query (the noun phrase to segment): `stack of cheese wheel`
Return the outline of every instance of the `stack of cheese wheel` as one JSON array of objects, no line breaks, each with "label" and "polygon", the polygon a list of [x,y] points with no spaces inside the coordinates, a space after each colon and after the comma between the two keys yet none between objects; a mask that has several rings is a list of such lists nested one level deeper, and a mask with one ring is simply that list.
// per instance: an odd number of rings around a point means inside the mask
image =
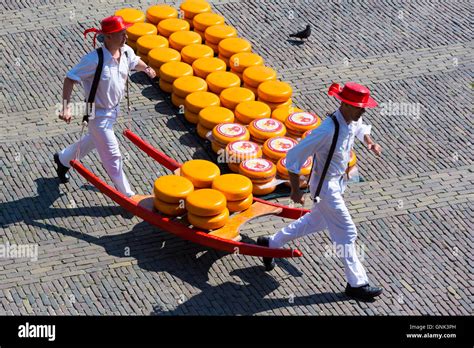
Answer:
[{"label": "stack of cheese wheel", "polygon": [[184,19],[188,22],[191,28],[193,27],[193,21],[194,17],[202,13],[204,13],[211,12],[211,8],[210,4],[205,1],[204,1],[191,0],[183,2],[180,6],[180,8],[184,15]]},{"label": "stack of cheese wheel", "polygon": [[247,125],[257,119],[269,118],[271,114],[271,110],[269,106],[262,102],[256,101],[244,101],[246,102],[239,103],[235,109],[235,114],[237,121],[245,125]]},{"label": "stack of cheese wheel", "polygon": [[[234,115],[232,111],[226,108],[220,106],[220,100],[218,96],[212,93],[208,92],[207,93],[213,96],[211,99],[210,95],[208,98],[202,97],[200,103],[206,99],[216,103],[216,105],[212,106],[208,106],[200,110],[198,117],[198,124],[197,129],[198,135],[203,138],[207,138],[207,134],[215,128],[218,124],[225,123],[234,123]],[[186,99],[186,106],[188,103],[188,98],[192,98],[189,95]],[[196,105],[198,105],[196,101]]]},{"label": "stack of cheese wheel", "polygon": [[169,36],[169,43],[170,47],[180,51],[185,47],[191,45],[197,44],[201,44],[202,40],[200,36],[196,33],[192,31],[177,31],[179,32],[175,32]]},{"label": "stack of cheese wheel", "polygon": [[[203,57],[205,58],[200,58],[196,60],[192,64],[193,69],[195,75],[203,78],[207,79],[208,75],[215,72],[226,72],[226,66],[225,62],[218,58],[210,57]],[[209,48],[209,46],[205,46]]]},{"label": "stack of cheese wheel", "polygon": [[309,130],[303,133],[302,138],[303,139],[310,135],[312,133],[313,129]]},{"label": "stack of cheese wheel", "polygon": [[213,49],[215,54],[218,54],[219,52],[218,46],[221,41],[228,38],[233,38],[237,37],[237,31],[234,27],[227,25],[213,25],[215,26],[208,27],[205,31],[205,41],[206,45],[207,45]]},{"label": "stack of cheese wheel", "polygon": [[229,212],[239,212],[247,209],[253,204],[253,194],[252,196],[253,185],[250,179],[240,174],[226,174],[221,176],[220,176],[213,181],[212,188],[223,193],[226,198]]},{"label": "stack of cheese wheel", "polygon": [[267,140],[271,138],[276,137],[285,136],[286,132],[285,126],[279,121],[275,119],[267,118],[261,118],[263,119],[258,119],[251,122],[248,128],[252,140],[259,144],[263,144]]},{"label": "stack of cheese wheel", "polygon": [[157,179],[154,184],[154,205],[157,210],[167,215],[176,216],[181,215],[185,213],[185,201],[187,196],[194,191],[194,187],[191,181],[185,177],[174,175],[166,175],[168,176],[163,176]]},{"label": "stack of cheese wheel", "polygon": [[229,216],[229,211],[227,208],[227,201],[225,196],[222,192],[213,189],[205,188],[193,192],[186,197],[186,208],[188,212],[187,216],[189,223],[195,227],[206,230],[214,230],[222,227],[227,223]]},{"label": "stack of cheese wheel", "polygon": [[297,141],[291,138],[287,137],[283,137],[274,137],[269,139],[264,143],[263,148],[264,157],[269,159],[275,163],[281,158],[285,157],[287,152],[295,146],[297,145]]},{"label": "stack of cheese wheel", "polygon": [[[159,85],[162,90],[167,93],[173,93],[173,84],[175,80],[181,77],[188,76],[192,76],[193,72],[192,67],[188,64],[181,62],[172,61],[164,64],[160,67],[160,78]],[[178,105],[184,105],[184,100],[183,103]]]},{"label": "stack of cheese wheel", "polygon": [[276,165],[269,160],[260,158],[250,159],[244,161],[240,163],[239,169],[239,173],[247,177],[252,181],[253,185],[253,195],[263,195],[271,193],[275,190],[276,186],[273,186],[263,189],[259,187],[270,182],[275,179],[276,173]]},{"label": "stack of cheese wheel", "polygon": [[232,55],[229,62],[231,71],[237,74],[243,80],[243,72],[248,68],[252,66],[261,66],[265,63],[262,57],[256,54],[248,52],[243,52]]},{"label": "stack of cheese wheel", "polygon": [[261,83],[258,87],[258,100],[262,101],[269,105],[272,111],[281,106],[291,106],[292,101],[291,98],[292,93],[292,89],[290,85],[284,82],[280,81],[273,80]]},{"label": "stack of cheese wheel", "polygon": [[163,20],[171,18],[178,18],[178,11],[174,8],[168,5],[156,5],[149,7],[147,10],[146,17],[147,21],[156,25],[157,25]]},{"label": "stack of cheese wheel", "polygon": [[244,140],[234,141],[230,143],[226,146],[226,161],[230,170],[236,173],[239,173],[239,167],[240,163],[248,159],[258,158],[262,158],[262,151],[260,147],[255,142]]},{"label": "stack of cheese wheel", "polygon": [[137,41],[140,37],[147,35],[155,35],[157,34],[157,30],[156,26],[150,23],[145,23],[139,22],[126,29],[127,35],[127,44],[131,47],[136,51],[138,50]]},{"label": "stack of cheese wheel", "polygon": [[[312,166],[312,157],[309,157],[305,162],[302,167],[299,174],[301,177],[302,175],[305,180],[304,181],[300,181],[300,188],[304,188],[307,187],[307,186],[311,172]],[[286,157],[280,159],[277,163],[277,172],[280,178],[284,180],[289,180],[289,174],[288,170],[286,166]],[[289,181],[288,183],[284,183],[290,186]]]},{"label": "stack of cheese wheel", "polygon": [[213,139],[212,144],[212,148],[214,152],[219,153],[219,151],[224,150],[228,143],[239,140],[249,140],[250,136],[249,132],[246,127],[236,123],[221,123],[214,127],[212,133]]},{"label": "stack of cheese wheel", "polygon": [[250,90],[246,88],[240,87],[231,87],[222,91],[220,95],[221,105],[231,110],[235,110],[238,105],[245,102],[250,102],[255,100],[255,94]]},{"label": "stack of cheese wheel", "polygon": [[351,155],[346,172],[347,173],[349,173],[354,166],[356,166],[357,160],[356,154],[354,150],[351,149]]},{"label": "stack of cheese wheel", "polygon": [[[116,11],[114,16],[121,16],[126,23],[141,23],[145,21],[145,15],[141,10],[130,8],[125,8]],[[136,51],[137,50],[136,41],[137,40],[132,40],[129,36],[127,39],[127,45],[129,45],[132,49]]]},{"label": "stack of cheese wheel", "polygon": [[187,121],[194,124],[198,124],[197,131],[199,136],[206,139],[206,134],[211,131],[213,127],[203,127],[199,121],[199,115],[202,110],[213,106],[218,107],[220,104],[220,100],[218,96],[213,93],[205,91],[197,91],[199,92],[194,92],[186,96],[185,101],[185,117]]},{"label": "stack of cheese wheel", "polygon": [[213,13],[207,12],[209,13],[201,13],[197,15],[193,18],[193,25],[194,31],[200,35],[203,41],[205,39],[205,32],[207,28],[212,26],[219,25],[223,25],[225,22],[225,18],[220,15]]},{"label": "stack of cheese wheel", "polygon": [[[214,56],[213,51],[209,46],[201,44],[192,44],[182,48],[181,53],[182,61],[191,65],[197,60],[203,58],[211,58]],[[204,78],[207,76],[198,76]],[[194,71],[194,65],[193,68]]]},{"label": "stack of cheese wheel", "polygon": [[245,52],[251,52],[252,46],[250,42],[242,38],[232,38],[228,38],[220,41],[218,45],[218,50],[219,54],[218,57],[226,62],[226,66],[230,68],[230,58],[234,55],[238,53]]},{"label": "stack of cheese wheel", "polygon": [[272,111],[272,113],[271,118],[276,119],[283,123],[285,123],[285,122],[289,115],[295,112],[302,112],[304,111],[300,109],[292,106],[281,106]]},{"label": "stack of cheese wheel", "polygon": [[180,31],[188,31],[190,30],[190,26],[188,22],[182,19],[176,18],[169,18],[159,22],[158,26],[157,26],[159,34],[168,38],[174,33]]},{"label": "stack of cheese wheel", "polygon": [[301,138],[306,131],[318,128],[321,122],[320,118],[316,115],[311,113],[305,112],[295,112],[288,116],[287,120],[285,122],[287,129],[287,135],[295,139]]},{"label": "stack of cheese wheel", "polygon": [[[137,52],[140,57],[145,63],[149,64],[148,54],[152,49],[159,48],[168,48],[168,41],[165,37],[158,35],[145,35],[140,37],[137,41]],[[156,65],[152,68],[159,70],[160,69]]]},{"label": "stack of cheese wheel", "polygon": [[[156,71],[158,78],[160,75],[160,70],[161,66],[167,63],[172,62],[177,62],[181,61],[181,56],[179,52],[171,48],[167,47],[160,47],[152,49],[148,53],[148,64]],[[161,89],[168,93],[172,93],[172,85],[163,87],[160,85]]]},{"label": "stack of cheese wheel", "polygon": [[235,87],[240,87],[240,78],[235,74],[230,72],[222,71],[218,71],[208,74],[205,81],[208,83],[209,90],[219,95],[221,94],[221,92],[228,88]]},{"label": "stack of cheese wheel", "polygon": [[206,160],[197,159],[193,160],[190,160],[186,162],[181,166],[180,171],[180,175],[190,180],[192,183],[195,189],[210,188],[214,179],[220,175],[220,171],[219,167],[215,164]]},{"label": "stack of cheese wheel", "polygon": [[[176,79],[173,83],[173,92],[171,100],[175,106],[184,108],[185,104],[185,100],[188,95],[197,92],[207,92],[207,84],[205,80],[201,78],[194,76],[184,76]],[[192,123],[197,123],[197,114],[190,114],[189,120],[186,116],[186,110],[185,112],[185,116],[188,121]]]},{"label": "stack of cheese wheel", "polygon": [[275,70],[269,67],[257,65],[258,66],[252,66],[244,70],[243,75],[243,80],[244,84],[243,86],[247,88],[252,89],[257,96],[258,94],[258,88],[261,83],[268,81],[276,80],[277,74]]}]

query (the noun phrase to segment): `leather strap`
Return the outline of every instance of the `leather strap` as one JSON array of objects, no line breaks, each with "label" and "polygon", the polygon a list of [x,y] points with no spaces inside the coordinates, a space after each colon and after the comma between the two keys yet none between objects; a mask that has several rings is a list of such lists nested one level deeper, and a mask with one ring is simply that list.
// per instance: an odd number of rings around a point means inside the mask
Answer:
[{"label": "leather strap", "polygon": [[98,55],[98,63],[91,88],[87,101],[86,108],[86,114],[83,118],[83,122],[84,122],[88,123],[89,119],[90,111],[95,100],[95,98],[103,67],[104,55],[102,47],[101,47],[96,50]]}]

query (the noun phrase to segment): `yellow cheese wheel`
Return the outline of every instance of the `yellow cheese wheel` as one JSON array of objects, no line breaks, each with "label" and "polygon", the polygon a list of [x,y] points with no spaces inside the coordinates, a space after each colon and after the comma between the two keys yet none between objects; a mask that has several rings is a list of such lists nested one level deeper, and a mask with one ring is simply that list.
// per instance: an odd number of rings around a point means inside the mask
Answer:
[{"label": "yellow cheese wheel", "polygon": [[206,82],[208,83],[209,90],[215,93],[220,95],[222,91],[228,88],[235,87],[240,87],[241,82],[239,77],[235,74],[230,72],[222,71],[218,71],[209,74],[206,78]]},{"label": "yellow cheese wheel", "polygon": [[[243,87],[244,87],[252,91],[255,95],[256,96],[258,96],[258,89],[249,85],[245,83],[243,83]],[[243,73],[242,76],[241,80],[243,80]],[[238,75],[239,77],[241,76],[239,75]]]},{"label": "yellow cheese wheel", "polygon": [[[231,67],[230,66],[230,62],[229,58],[224,56],[220,54],[219,53],[218,58],[225,62],[227,68]],[[238,74],[234,72],[236,75]]]},{"label": "yellow cheese wheel", "polygon": [[165,37],[158,35],[144,35],[139,38],[136,43],[138,52],[147,55],[152,49],[157,48],[164,48],[168,47],[168,41]]},{"label": "yellow cheese wheel", "polygon": [[243,52],[251,52],[252,46],[250,42],[245,39],[232,37],[233,38],[229,38],[219,41],[219,54],[225,57],[230,58],[232,55]]},{"label": "yellow cheese wheel", "polygon": [[177,107],[184,107],[185,99],[176,95],[175,93],[172,93],[171,100],[172,104]]},{"label": "yellow cheese wheel", "polygon": [[249,132],[244,126],[234,123],[221,123],[214,127],[212,135],[213,135],[214,139],[222,145],[226,145],[232,141],[243,140],[249,140],[250,136]]},{"label": "yellow cheese wheel", "polygon": [[223,24],[225,25],[216,25],[208,27],[205,31],[205,41],[211,43],[215,45],[218,45],[220,41],[221,41],[228,38],[233,38],[237,37],[237,31],[234,27],[227,25]]},{"label": "yellow cheese wheel", "polygon": [[255,96],[251,90],[241,87],[232,87],[226,89],[222,91],[220,95],[221,105],[232,110],[242,103],[246,102],[250,102],[255,100]]},{"label": "yellow cheese wheel", "polygon": [[[201,91],[197,91],[199,92],[194,92],[186,96],[185,105],[185,109],[196,114],[198,114],[204,109],[208,107],[215,106],[220,106],[220,98],[216,94],[209,92]],[[233,117],[231,121],[222,121],[225,122],[233,122]],[[214,127],[206,127],[211,129]],[[222,122],[217,122],[220,123]]]},{"label": "yellow cheese wheel", "polygon": [[181,62],[170,62],[163,64],[160,68],[160,78],[172,84],[177,78],[185,76],[193,76],[193,69],[189,64]]},{"label": "yellow cheese wheel", "polygon": [[192,65],[195,75],[203,78],[207,78],[209,74],[220,71],[225,73],[226,67],[225,62],[218,58],[210,57],[203,57],[205,58],[200,58],[194,61]]},{"label": "yellow cheese wheel", "polygon": [[172,18],[178,18],[178,11],[174,8],[168,5],[156,5],[149,7],[147,10],[146,17],[149,22],[152,23],[156,25],[161,21],[165,19]]},{"label": "yellow cheese wheel", "polygon": [[292,100],[291,98],[284,102],[280,103],[272,103],[268,101],[265,101],[259,98],[258,99],[258,100],[263,102],[267,104],[270,108],[273,111],[278,108],[283,107],[291,107],[292,105]]},{"label": "yellow cheese wheel", "polygon": [[186,210],[185,206],[181,203],[168,203],[155,198],[154,201],[154,205],[155,209],[162,213],[166,215],[172,216],[176,216],[183,215],[186,211]]},{"label": "yellow cheese wheel", "polygon": [[305,112],[295,112],[290,114],[287,119],[285,123],[286,127],[298,133],[303,133],[306,131],[317,128],[321,123],[320,118],[316,115],[311,113]]},{"label": "yellow cheese wheel", "polygon": [[287,136],[296,140],[297,140],[303,136],[303,132],[294,131],[294,130],[287,128],[287,131],[286,136]]},{"label": "yellow cheese wheel", "polygon": [[214,54],[218,54],[218,45],[214,44],[210,42],[206,41],[205,44],[211,48],[213,49]]},{"label": "yellow cheese wheel", "polygon": [[197,15],[201,13],[211,12],[211,8],[210,4],[204,1],[186,1],[182,3],[181,2],[180,8],[184,13],[186,17],[187,18],[192,19]]},{"label": "yellow cheese wheel", "polygon": [[205,36],[204,32],[199,30],[195,28],[193,29],[194,31],[195,32],[200,35],[203,42],[205,41]]},{"label": "yellow cheese wheel", "polygon": [[292,90],[291,86],[287,83],[280,81],[275,80],[273,81],[266,81],[262,83],[258,86],[258,95],[259,99],[272,103],[282,103],[286,101],[291,98],[292,94]]},{"label": "yellow cheese wheel", "polygon": [[169,41],[170,47],[171,47],[179,51],[180,51],[185,47],[189,45],[197,44],[201,44],[202,43],[202,39],[200,35],[192,31],[177,31],[179,32],[175,32],[169,36]]},{"label": "yellow cheese wheel", "polygon": [[268,139],[274,137],[284,136],[286,133],[286,129],[284,125],[279,121],[274,119],[268,118],[261,118],[251,122],[248,128],[252,138],[259,143],[264,143]]},{"label": "yellow cheese wheel", "polygon": [[126,8],[118,10],[117,10],[114,15],[122,17],[124,22],[129,23],[135,23],[144,22],[145,20],[145,14],[140,10],[132,8]]},{"label": "yellow cheese wheel", "polygon": [[350,168],[356,165],[357,161],[357,159],[356,154],[354,150],[351,150],[351,155],[350,160],[348,164],[348,168]]},{"label": "yellow cheese wheel", "polygon": [[211,143],[211,147],[213,151],[217,154],[219,154],[225,151],[225,147],[224,147],[218,143],[214,141],[212,142]]},{"label": "yellow cheese wheel", "polygon": [[209,46],[201,44],[192,44],[183,48],[181,51],[182,60],[187,63],[192,65],[195,61],[201,58],[211,58],[215,55],[213,51]]},{"label": "yellow cheese wheel", "polygon": [[174,61],[178,63],[181,59],[180,53],[176,50],[166,47],[161,47],[159,48],[154,48],[148,52],[148,56],[149,64],[159,69],[163,64]]},{"label": "yellow cheese wheel", "polygon": [[295,146],[297,145],[297,141],[291,138],[287,137],[274,137],[267,140],[264,144],[263,149],[263,153],[269,158],[276,161],[286,156],[286,153]]},{"label": "yellow cheese wheel", "polygon": [[136,41],[135,41],[128,39],[127,40],[127,45],[131,47],[134,51],[137,51],[137,45]]},{"label": "yellow cheese wheel", "polygon": [[242,52],[232,55],[230,58],[230,67],[233,72],[243,73],[245,69],[251,66],[260,66],[264,64],[264,61],[262,57],[256,54],[248,52]]},{"label": "yellow cheese wheel", "polygon": [[254,142],[250,141],[240,140],[242,141],[235,141],[228,143],[225,149],[226,151],[226,160],[227,164],[232,163],[238,164],[248,159],[259,158],[262,156],[262,151],[259,145]]},{"label": "yellow cheese wheel", "polygon": [[308,136],[312,133],[313,130],[309,130],[305,132],[304,132],[302,136],[302,139],[306,138]]},{"label": "yellow cheese wheel", "polygon": [[231,171],[235,173],[239,173],[239,168],[240,162],[239,164],[237,163],[228,163],[228,166]]},{"label": "yellow cheese wheel", "polygon": [[204,139],[207,139],[207,134],[213,131],[211,130],[213,129],[206,128],[202,126],[202,125],[198,123],[196,129],[199,136]]},{"label": "yellow cheese wheel", "polygon": [[217,190],[212,189],[208,188],[203,189],[195,190],[187,196],[186,201],[186,209],[191,213],[195,215],[202,216],[214,216],[219,214],[223,212],[226,208],[227,201],[224,194]]},{"label": "yellow cheese wheel", "polygon": [[268,188],[262,189],[257,185],[254,185],[253,188],[253,195],[258,196],[266,195],[271,193],[275,191],[276,187],[277,186],[272,186]]},{"label": "yellow cheese wheel", "polygon": [[216,25],[223,25],[225,22],[225,18],[218,14],[209,12],[207,13],[200,13],[193,17],[193,25],[195,29],[204,32],[209,27]]},{"label": "yellow cheese wheel", "polygon": [[193,124],[198,124],[198,114],[196,114],[188,110],[185,110],[184,113],[185,119],[189,122]]},{"label": "yellow cheese wheel", "polygon": [[159,82],[159,86],[161,90],[167,93],[172,93],[173,87],[173,85],[171,83],[167,82],[162,79],[160,79]]},{"label": "yellow cheese wheel", "polygon": [[148,64],[148,59],[146,54],[142,54],[141,52],[137,52],[137,54],[140,58],[141,60],[147,64]]},{"label": "yellow cheese wheel", "polygon": [[188,22],[182,19],[174,18],[171,18],[160,21],[158,25],[158,30],[159,34],[168,38],[172,34],[179,31],[188,31],[190,30],[190,26]]},{"label": "yellow cheese wheel", "polygon": [[285,123],[286,120],[289,115],[295,112],[302,112],[304,111],[300,109],[292,106],[282,106],[273,110],[271,117],[271,118],[276,119],[283,123]]},{"label": "yellow cheese wheel", "polygon": [[143,23],[139,22],[141,23],[136,23],[130,27],[126,30],[128,38],[132,40],[137,41],[141,36],[148,35],[155,35],[157,34],[157,30],[156,26],[150,23]]},{"label": "yellow cheese wheel", "polygon": [[182,18],[189,24],[190,27],[190,30],[194,29],[193,28],[193,20],[185,17],[186,18]]},{"label": "yellow cheese wheel", "polygon": [[[218,106],[209,106],[202,109],[199,113],[199,122],[203,127],[207,128],[212,129],[219,124],[224,123],[234,123],[234,115],[232,111],[226,108]],[[220,99],[219,102],[220,104]]]},{"label": "yellow cheese wheel", "polygon": [[167,203],[179,203],[185,199],[194,189],[192,182],[188,179],[184,177],[176,175],[165,175],[167,176],[162,176],[155,180],[154,187],[154,192],[155,198]]},{"label": "yellow cheese wheel", "polygon": [[[176,79],[173,83],[173,93],[182,98],[186,98],[190,94],[196,92],[207,92],[207,84],[205,80],[199,77],[193,76],[184,76]],[[185,105],[184,103],[181,105]]]},{"label": "yellow cheese wheel", "polygon": [[235,114],[237,119],[244,124],[250,124],[253,120],[263,118],[269,118],[271,114],[271,109],[264,103],[257,101],[247,101],[240,103],[236,106],[235,110]]},{"label": "yellow cheese wheel", "polygon": [[202,188],[211,187],[213,181],[216,177],[220,175],[220,171],[218,166],[213,163],[209,161],[196,159],[198,160],[191,160],[184,163],[181,168],[181,175],[191,180],[195,188]]},{"label": "yellow cheese wheel", "polygon": [[212,188],[219,191],[223,193],[227,200],[228,201],[237,201],[242,200],[246,198],[251,194],[252,190],[252,183],[250,179],[240,174],[226,174],[218,177],[214,180],[212,184]]},{"label": "yellow cheese wheel", "polygon": [[230,213],[231,212],[238,212],[243,211],[247,209],[252,205],[253,201],[253,196],[251,193],[249,196],[242,200],[236,201],[228,201],[227,203],[227,207]]},{"label": "yellow cheese wheel", "polygon": [[243,75],[243,79],[246,84],[255,88],[258,88],[261,83],[268,81],[276,80],[277,74],[275,70],[269,67],[265,66],[252,66],[244,70]]},{"label": "yellow cheese wheel", "polygon": [[270,180],[275,177],[276,173],[276,168],[275,164],[270,161],[266,159],[258,158],[250,159],[241,162],[240,165],[239,172],[243,175],[247,176],[253,181],[258,180],[262,181],[266,181]]},{"label": "yellow cheese wheel", "polygon": [[206,230],[213,230],[218,229],[224,226],[227,222],[229,218],[229,210],[226,208],[223,212],[217,215],[209,217],[204,217],[189,213],[187,215],[188,220],[190,224],[198,228]]},{"label": "yellow cheese wheel", "polygon": [[[282,158],[277,162],[277,171],[280,176],[281,177],[285,179],[289,179],[289,174],[288,170],[286,166],[286,156]],[[301,169],[299,174],[302,175],[306,176],[310,174],[312,166],[312,157],[309,157],[304,163]]]}]

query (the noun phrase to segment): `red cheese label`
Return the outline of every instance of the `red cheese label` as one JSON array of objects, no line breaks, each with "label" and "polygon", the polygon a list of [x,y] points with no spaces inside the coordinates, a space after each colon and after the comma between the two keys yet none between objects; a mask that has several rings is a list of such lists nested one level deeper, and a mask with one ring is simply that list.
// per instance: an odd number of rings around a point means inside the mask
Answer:
[{"label": "red cheese label", "polygon": [[297,145],[297,141],[291,138],[285,137],[274,137],[276,138],[272,138],[268,141],[267,145],[269,149],[275,152],[281,153],[285,153],[287,152],[296,145]]},{"label": "red cheese label", "polygon": [[259,147],[256,143],[249,141],[234,141],[236,142],[229,143],[228,146],[229,151],[239,155],[251,155],[259,152]]},{"label": "red cheese label", "polygon": [[[302,167],[302,169],[310,167],[312,164],[312,157],[309,157],[305,162]],[[286,168],[286,157],[282,159],[281,162],[280,162],[283,167]]]},{"label": "red cheese label", "polygon": [[260,119],[253,121],[253,127],[258,130],[264,132],[275,132],[279,131],[283,129],[283,126],[281,122],[277,120],[269,118],[262,118],[264,119]]},{"label": "red cheese label", "polygon": [[225,137],[233,138],[234,137],[238,137],[242,136],[246,134],[246,128],[243,126],[239,124],[233,123],[225,123],[223,124],[219,124],[216,129],[216,132],[221,135]]},{"label": "red cheese label", "polygon": [[290,115],[287,120],[288,122],[293,124],[296,126],[309,126],[317,124],[319,121],[319,117],[313,114],[305,112],[297,112]]},{"label": "red cheese label", "polygon": [[242,162],[241,166],[245,169],[249,171],[256,172],[266,172],[270,170],[271,170],[274,165],[271,161],[264,159],[250,159],[243,162]]}]

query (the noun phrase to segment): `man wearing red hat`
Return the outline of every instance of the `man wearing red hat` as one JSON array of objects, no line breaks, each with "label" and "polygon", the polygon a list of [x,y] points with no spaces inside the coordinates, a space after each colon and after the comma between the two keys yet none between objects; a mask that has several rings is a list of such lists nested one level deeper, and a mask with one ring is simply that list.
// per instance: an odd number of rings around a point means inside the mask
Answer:
[{"label": "man wearing red hat", "polygon": [[[309,156],[313,156],[313,168],[310,181],[310,192],[314,203],[311,211],[270,237],[260,237],[257,242],[260,245],[278,249],[292,240],[328,229],[332,240],[338,250],[343,250],[338,256],[343,260],[347,280],[346,295],[357,299],[370,301],[383,292],[382,288],[370,286],[365,270],[360,261],[356,252],[355,243],[357,236],[357,231],[342,196],[345,189],[344,175],[350,160],[350,154],[355,137],[366,144],[369,150],[377,155],[381,155],[381,147],[372,140],[370,136],[371,126],[363,125],[361,117],[366,108],[373,108],[377,106],[377,102],[371,97],[369,90],[365,87],[349,81],[342,89],[338,84],[333,84],[329,89],[329,95],[341,100],[341,104],[338,110],[328,117],[313,132],[287,153],[286,165],[290,174],[291,192],[290,198],[297,203],[304,203],[304,193],[300,188],[300,169]],[[273,269],[275,265],[273,258],[263,258],[264,264],[267,271]]]},{"label": "man wearing red hat", "polygon": [[[76,158],[80,159],[96,148],[104,167],[115,186],[120,192],[129,197],[135,195],[123,171],[123,163],[118,143],[113,130],[113,126],[118,116],[120,100],[122,99],[130,70],[144,71],[151,79],[156,76],[156,72],[137,57],[131,48],[125,44],[127,38],[126,29],[134,24],[125,23],[121,16],[112,16],[106,18],[102,21],[100,30],[93,28],[89,29],[84,32],[85,37],[89,32],[94,32],[94,48],[95,46],[96,35],[101,34],[104,40],[104,46],[91,52],[82,58],[80,62],[67,73],[63,87],[63,110],[58,117],[69,124],[72,118],[69,108],[70,97],[75,84],[81,82],[85,91],[86,99],[89,95],[88,102],[93,103],[92,112],[88,121],[88,128],[89,132],[76,143],[54,155],[54,160],[57,166],[57,174],[61,182],[65,183],[69,181],[68,171],[70,167],[70,161]],[[87,105],[88,115],[90,105]]]}]

